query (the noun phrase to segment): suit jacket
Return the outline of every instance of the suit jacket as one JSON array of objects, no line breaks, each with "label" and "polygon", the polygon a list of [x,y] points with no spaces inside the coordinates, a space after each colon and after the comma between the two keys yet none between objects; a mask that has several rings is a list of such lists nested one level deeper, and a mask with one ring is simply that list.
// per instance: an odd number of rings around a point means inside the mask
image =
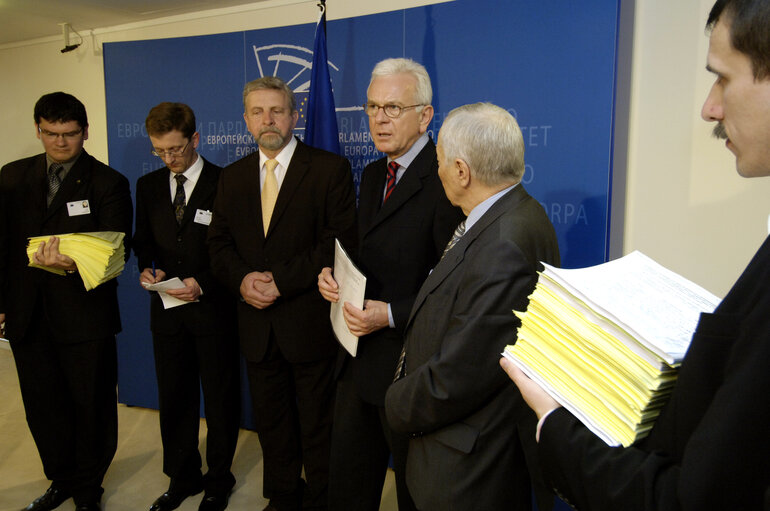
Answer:
[{"label": "suit jacket", "polygon": [[350,164],[346,159],[299,142],[291,160],[279,192],[267,234],[263,230],[260,195],[259,154],[255,152],[225,168],[221,174],[208,237],[213,272],[237,296],[243,277],[252,271],[271,271],[281,296],[270,306],[261,310],[240,301],[238,307],[239,334],[244,355],[249,361],[260,361],[264,357],[272,329],[283,356],[292,363],[311,361],[336,355],[337,346],[329,322],[329,305],[317,290],[317,276],[323,266],[332,266],[335,238],[339,238],[344,246],[355,247],[355,201]]},{"label": "suit jacket", "polygon": [[544,422],[538,448],[547,479],[579,510],[726,510],[770,510],[770,398],[770,246],[769,237],[725,298],[712,314],[702,314],[671,397],[648,437],[625,449],[608,447],[564,409],[555,410]]},{"label": "suit jacket", "polygon": [[151,267],[155,262],[155,267],[164,271],[168,279],[175,277],[182,279],[194,277],[203,291],[198,302],[170,309],[164,309],[158,293],[151,293],[151,328],[153,332],[171,335],[180,331],[184,325],[201,334],[211,334],[221,330],[228,316],[234,316],[235,303],[232,297],[213,275],[206,244],[207,224],[195,220],[198,210],[212,212],[221,168],[203,159],[204,164],[199,178],[187,203],[181,224],[177,224],[170,191],[169,178],[170,169],[164,167],[141,177],[136,184],[136,226],[133,243],[140,270]]},{"label": "suit jacket", "polygon": [[[32,318],[34,310],[43,311],[52,329],[62,342],[77,342],[115,335],[121,329],[116,291],[117,281],[113,279],[87,292],[78,273],[59,276],[44,270],[29,267],[26,251],[27,238],[34,236],[97,231],[116,231],[126,233],[126,244],[131,233],[132,207],[128,180],[116,171],[98,161],[83,150],[64,180],[50,207],[46,205],[47,188],[46,157],[42,154],[9,163],[0,170],[0,311],[6,312],[7,334],[14,343],[22,340],[31,321],[40,321],[40,317]],[[68,215],[67,202],[88,200],[90,213],[73,216]]]},{"label": "suit jacket", "polygon": [[530,509],[530,479],[517,429],[526,424],[534,426],[535,417],[497,364],[504,346],[515,342],[519,322],[511,310],[524,310],[537,279],[536,270],[540,261],[559,265],[558,246],[554,230],[543,209],[520,184],[499,199],[466,233],[438,264],[420,289],[408,322],[405,342],[407,375],[392,385],[386,394],[386,413],[393,430],[411,434],[406,475],[410,493],[420,510],[511,509]]},{"label": "suit jacket", "polygon": [[341,350],[342,357],[352,363],[352,374],[360,396],[369,403],[384,406],[385,392],[392,381],[398,357],[403,345],[403,332],[412,306],[420,286],[439,259],[454,230],[463,217],[461,210],[452,206],[446,197],[438,175],[435,145],[430,140],[409,166],[386,203],[382,203],[387,171],[387,159],[383,158],[367,166],[363,172],[359,193],[358,237],[359,245],[357,263],[367,277],[366,298],[390,303],[395,327],[382,329],[360,338],[356,358],[350,357],[345,350]]}]

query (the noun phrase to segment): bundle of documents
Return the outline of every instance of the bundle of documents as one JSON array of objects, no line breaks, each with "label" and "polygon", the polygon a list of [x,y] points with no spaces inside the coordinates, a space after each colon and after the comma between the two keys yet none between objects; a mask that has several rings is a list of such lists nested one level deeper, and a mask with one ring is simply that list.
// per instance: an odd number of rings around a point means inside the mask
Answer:
[{"label": "bundle of documents", "polygon": [[[59,241],[59,252],[72,258],[77,265],[77,269],[84,283],[86,290],[90,290],[107,281],[117,276],[123,271],[125,260],[125,250],[123,242],[125,234],[121,232],[99,232],[64,234],[58,235]],[[27,251],[29,266],[38,268],[64,276],[65,271],[56,268],[46,267],[33,263],[33,256],[42,242],[48,242],[50,236],[29,237]]]},{"label": "bundle of documents", "polygon": [[682,277],[664,268],[639,252],[634,252],[624,257],[601,265],[575,270],[559,269],[546,265],[540,276],[526,312],[514,312],[522,321],[516,344],[506,347],[504,354],[607,444],[628,446],[648,433],[673,388],[679,367],[688,347],[701,312],[712,312],[719,301],[717,297]]},{"label": "bundle of documents", "polygon": [[355,265],[341,244],[339,240],[335,238],[335,255],[333,275],[339,287],[339,301],[330,305],[330,317],[334,333],[341,345],[354,357],[357,355],[358,337],[350,332],[344,319],[343,312],[344,303],[348,302],[363,310],[366,284],[366,277]]}]

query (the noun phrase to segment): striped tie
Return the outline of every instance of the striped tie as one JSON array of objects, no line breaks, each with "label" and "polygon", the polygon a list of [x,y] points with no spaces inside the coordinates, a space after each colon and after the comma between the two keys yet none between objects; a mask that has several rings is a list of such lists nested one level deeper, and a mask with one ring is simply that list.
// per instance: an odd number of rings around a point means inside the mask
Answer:
[{"label": "striped tie", "polygon": [[64,168],[62,164],[54,161],[49,168],[48,173],[48,184],[47,205],[50,206],[61,185],[62,180],[60,174]]},{"label": "striped tie", "polygon": [[466,223],[464,219],[457,227],[454,232],[451,238],[447,244],[442,254],[441,259],[445,257],[449,250],[451,250],[464,234],[465,230]]},{"label": "striped tie", "polygon": [[[442,255],[442,259],[448,252],[462,237],[465,232],[466,223],[464,219],[456,228],[451,238],[447,244]],[[395,382],[406,375],[405,356],[405,345],[401,351],[394,376],[393,382]]]},{"label": "striped tie", "polygon": [[386,183],[386,187],[385,196],[383,200],[383,204],[389,198],[393,191],[396,185],[396,178],[398,169],[400,166],[397,162],[391,161],[388,165]]}]

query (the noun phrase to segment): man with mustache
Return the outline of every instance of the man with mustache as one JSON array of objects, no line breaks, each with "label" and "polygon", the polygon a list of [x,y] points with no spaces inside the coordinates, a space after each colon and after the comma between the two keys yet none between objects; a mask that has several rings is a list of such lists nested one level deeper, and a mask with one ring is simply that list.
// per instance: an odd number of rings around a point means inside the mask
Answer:
[{"label": "man with mustache", "polygon": [[[767,430],[770,419],[770,313],[770,241],[768,237],[714,313],[702,315],[682,365],[672,396],[647,437],[627,448],[610,448],[505,358],[500,361],[538,417],[538,450],[545,477],[576,509],[587,510],[751,510],[770,509],[770,437]],[[706,68],[717,76],[701,110],[704,121],[717,122],[714,133],[736,157],[737,172],[744,177],[770,176],[770,3],[765,0],[717,0],[706,23],[711,36]]]},{"label": "man with mustache", "polygon": [[[333,372],[338,347],[329,322],[329,305],[319,294],[316,285],[318,272],[333,261],[334,238],[339,238],[346,247],[355,245],[355,200],[350,163],[339,156],[307,146],[291,135],[299,117],[293,92],[279,77],[264,77],[247,83],[243,91],[244,118],[260,149],[222,170],[208,238],[213,272],[234,294],[240,295],[238,318],[241,349],[246,361],[255,420],[264,458],[264,496],[270,500],[267,510],[326,509],[334,383]],[[299,478],[304,465],[306,482]]]}]

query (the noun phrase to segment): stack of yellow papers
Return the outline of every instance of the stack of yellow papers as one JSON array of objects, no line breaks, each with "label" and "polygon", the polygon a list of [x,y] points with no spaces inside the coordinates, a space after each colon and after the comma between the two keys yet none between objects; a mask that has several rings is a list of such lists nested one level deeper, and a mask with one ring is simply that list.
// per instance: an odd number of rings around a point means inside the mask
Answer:
[{"label": "stack of yellow papers", "polygon": [[638,251],[624,257],[601,265],[575,270],[560,269],[547,265],[540,275],[526,312],[513,311],[522,321],[516,344],[506,347],[504,354],[610,446],[627,446],[648,433],[671,391],[701,312],[712,312],[719,301],[717,297],[682,277],[664,268]]},{"label": "stack of yellow papers", "polygon": [[[59,252],[72,258],[75,262],[79,273],[84,283],[86,290],[90,290],[107,281],[117,276],[123,271],[125,260],[125,250],[123,242],[125,234],[121,232],[98,232],[63,234],[56,236],[60,239]],[[33,255],[38,249],[41,243],[49,240],[50,236],[29,237],[27,251],[29,266],[38,268],[58,274],[65,275],[65,271],[59,269],[33,264]]]}]

